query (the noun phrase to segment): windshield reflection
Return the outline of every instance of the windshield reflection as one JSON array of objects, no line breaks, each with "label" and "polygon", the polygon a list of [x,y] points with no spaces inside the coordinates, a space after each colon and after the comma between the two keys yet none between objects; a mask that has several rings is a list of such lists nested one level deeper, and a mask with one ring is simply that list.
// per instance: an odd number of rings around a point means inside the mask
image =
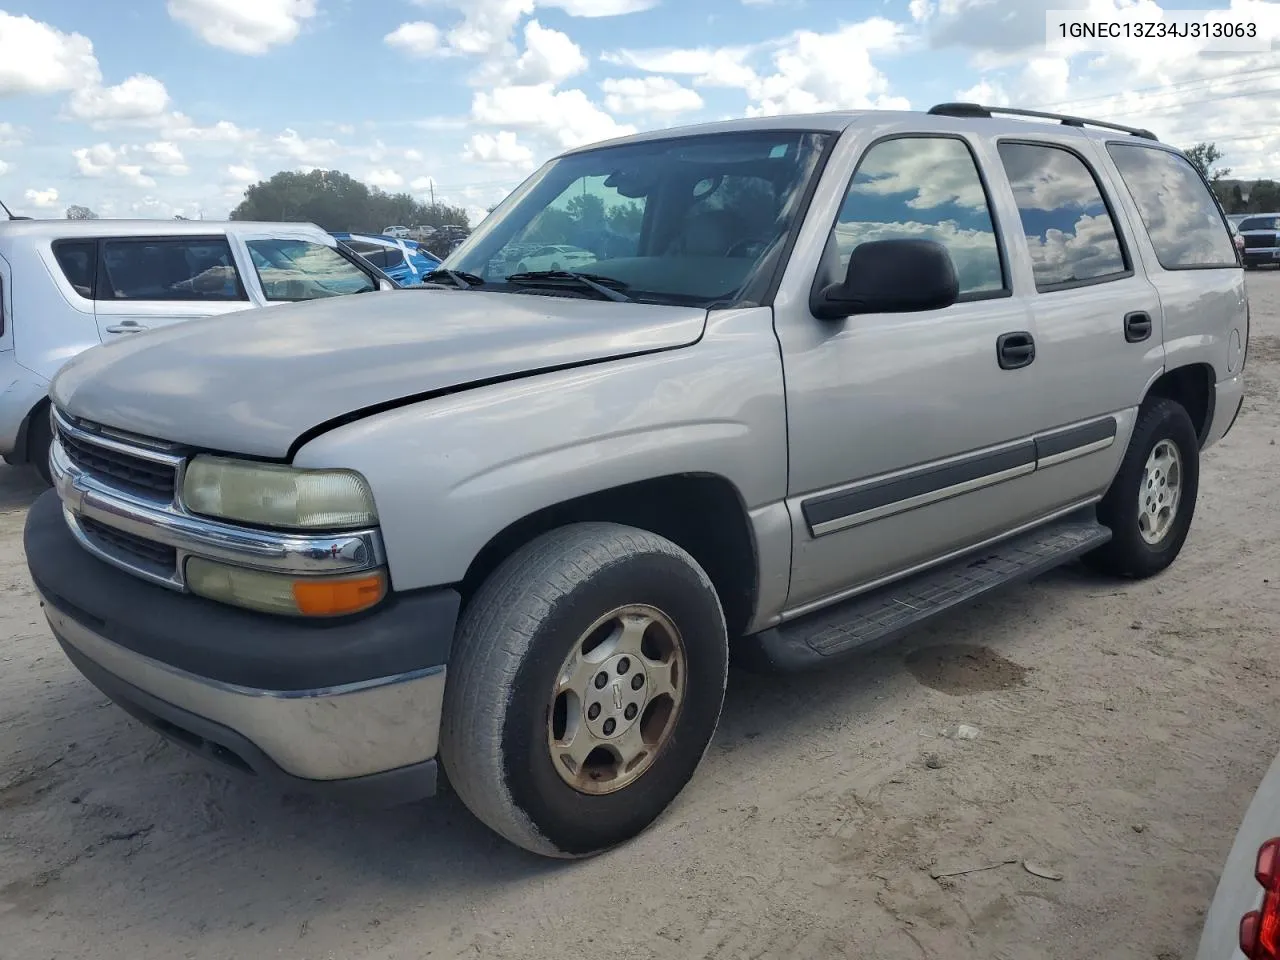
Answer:
[{"label": "windshield reflection", "polygon": [[442,264],[446,268],[483,277],[486,289],[528,289],[504,282],[507,275],[568,270],[619,281],[632,299],[696,305],[753,298],[768,280],[789,234],[799,223],[805,189],[815,173],[829,134],[792,131],[758,131],[749,133],[709,134],[604,147],[564,156],[548,163],[491,214],[477,231]]}]

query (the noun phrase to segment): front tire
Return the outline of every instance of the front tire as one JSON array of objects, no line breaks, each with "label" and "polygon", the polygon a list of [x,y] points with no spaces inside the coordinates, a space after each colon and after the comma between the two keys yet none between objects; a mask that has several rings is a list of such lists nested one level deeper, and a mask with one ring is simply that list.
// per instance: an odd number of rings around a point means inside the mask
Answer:
[{"label": "front tire", "polygon": [[723,611],[711,581],[693,558],[671,541],[643,530],[610,523],[577,523],[541,535],[506,559],[479,589],[465,611],[448,668],[440,752],[451,785],[477,818],[513,843],[545,856],[569,858],[593,855],[627,841],[647,828],[687,785],[712,739],[721,711],[727,679],[728,647]]},{"label": "front tire", "polygon": [[1150,577],[1166,569],[1177,557],[1189,533],[1198,493],[1199,441],[1193,424],[1184,407],[1172,400],[1160,398],[1147,403],[1140,409],[1131,439],[1117,475],[1098,508],[1098,520],[1113,531],[1112,540],[1084,558],[1092,568],[1111,575],[1140,579]]}]

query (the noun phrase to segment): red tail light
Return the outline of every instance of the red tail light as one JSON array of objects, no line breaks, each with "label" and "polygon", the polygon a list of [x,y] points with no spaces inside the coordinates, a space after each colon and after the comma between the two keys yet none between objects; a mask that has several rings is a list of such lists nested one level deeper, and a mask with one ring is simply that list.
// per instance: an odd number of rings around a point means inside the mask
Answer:
[{"label": "red tail light", "polygon": [[1256,859],[1255,876],[1264,891],[1263,903],[1260,910],[1251,911],[1242,918],[1239,933],[1240,950],[1248,960],[1280,960],[1280,837],[1269,839],[1260,848]]}]

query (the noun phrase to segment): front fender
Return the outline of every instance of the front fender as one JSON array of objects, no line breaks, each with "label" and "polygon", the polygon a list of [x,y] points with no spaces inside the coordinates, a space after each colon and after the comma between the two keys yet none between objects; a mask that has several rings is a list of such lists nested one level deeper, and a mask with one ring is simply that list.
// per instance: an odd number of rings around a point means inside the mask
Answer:
[{"label": "front fender", "polygon": [[304,444],[293,461],[303,467],[343,466],[359,470],[369,481],[375,497],[395,590],[459,582],[484,544],[510,524],[538,510],[574,498],[642,480],[684,473],[716,473],[734,484],[748,510],[784,499],[787,474],[785,407],[781,362],[767,307],[713,313],[702,341],[688,347],[490,385],[388,411],[335,429]]}]

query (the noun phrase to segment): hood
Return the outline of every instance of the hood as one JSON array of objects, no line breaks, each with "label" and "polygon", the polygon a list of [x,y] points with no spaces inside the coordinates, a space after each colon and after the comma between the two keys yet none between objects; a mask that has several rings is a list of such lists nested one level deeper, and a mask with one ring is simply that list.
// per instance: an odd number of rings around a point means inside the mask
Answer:
[{"label": "hood", "polygon": [[704,309],[478,291],[403,290],[278,305],[183,323],[89,349],[64,366],[49,387],[54,403],[71,415],[137,434],[213,450],[272,458],[285,458],[296,440],[311,428],[364,409],[490,380],[689,345],[701,338],[707,313]]}]

